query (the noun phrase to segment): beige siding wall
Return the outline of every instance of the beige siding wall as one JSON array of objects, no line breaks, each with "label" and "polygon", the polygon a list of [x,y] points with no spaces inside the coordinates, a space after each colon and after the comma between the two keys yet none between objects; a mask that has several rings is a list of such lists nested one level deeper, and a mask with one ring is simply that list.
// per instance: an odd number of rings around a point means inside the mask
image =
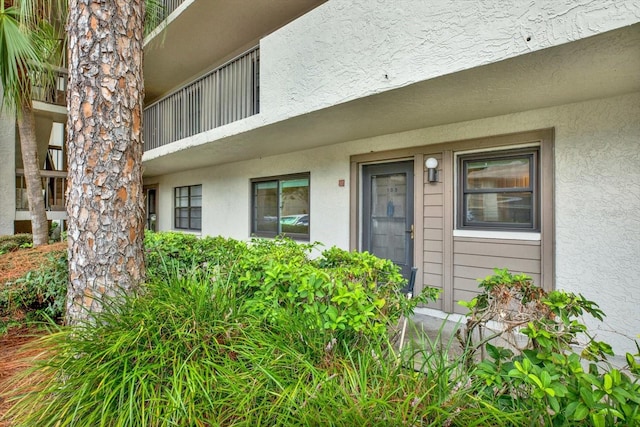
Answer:
[{"label": "beige siding wall", "polygon": [[[436,147],[422,147],[417,150],[421,163],[430,156],[438,160],[438,182],[428,183],[428,173],[423,164],[419,176],[423,190],[422,203],[416,209],[419,218],[423,219],[418,225],[423,231],[423,242],[416,242],[417,247],[422,243],[422,258],[416,257],[416,262],[422,273],[422,282],[418,281],[418,286],[432,286],[442,290],[441,298],[428,307],[455,313],[467,313],[466,309],[457,303],[461,300],[471,300],[479,291],[477,279],[491,275],[494,268],[505,268],[514,273],[524,273],[532,277],[535,283],[548,289],[552,288],[553,277],[544,275],[546,263],[547,273],[553,270],[553,230],[551,202],[552,198],[552,188],[541,181],[539,190],[541,194],[541,233],[515,233],[503,238],[492,231],[482,232],[482,237],[463,237],[455,234],[456,153],[471,150],[501,150],[521,145],[537,144],[540,148],[540,165],[543,175],[553,176],[553,161],[552,156],[553,130],[544,130],[505,135],[475,140],[464,140],[441,144]],[[549,256],[543,257],[544,241],[549,245]]]},{"label": "beige siding wall", "polygon": [[[423,279],[422,283],[426,285],[443,289],[445,285],[444,278],[444,259],[443,255],[444,247],[444,185],[442,182],[432,183],[427,182],[427,174],[422,174],[422,186],[424,194],[423,201],[423,221],[422,225],[423,231],[423,260],[422,267]],[[439,300],[428,307],[443,310],[443,300],[441,296]],[[442,153],[425,155],[424,158],[433,157],[437,159],[440,165],[443,163]]]},{"label": "beige siding wall", "polygon": [[453,312],[465,314],[468,310],[456,303],[461,300],[471,300],[478,292],[478,279],[493,274],[493,268],[506,268],[515,273],[524,273],[532,277],[536,284],[541,285],[541,248],[540,241],[504,240],[467,238],[455,237],[454,241],[453,264]]}]

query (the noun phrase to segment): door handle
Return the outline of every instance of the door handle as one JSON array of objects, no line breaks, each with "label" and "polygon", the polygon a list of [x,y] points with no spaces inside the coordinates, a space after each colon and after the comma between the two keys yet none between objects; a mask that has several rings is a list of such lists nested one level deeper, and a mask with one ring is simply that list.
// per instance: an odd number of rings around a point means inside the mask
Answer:
[{"label": "door handle", "polygon": [[410,233],[410,237],[413,241],[414,237],[414,224],[411,224],[410,229],[405,231],[407,232],[405,233]]}]

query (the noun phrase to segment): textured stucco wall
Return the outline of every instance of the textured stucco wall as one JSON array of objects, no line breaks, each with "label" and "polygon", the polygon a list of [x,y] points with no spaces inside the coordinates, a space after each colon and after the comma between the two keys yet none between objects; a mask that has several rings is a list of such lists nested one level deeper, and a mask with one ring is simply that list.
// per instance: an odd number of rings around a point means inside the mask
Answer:
[{"label": "textured stucco wall", "polygon": [[[208,168],[154,178],[160,185],[160,229],[172,229],[173,186],[203,184],[203,235],[222,235],[245,239],[249,237],[250,178],[311,171],[311,240],[349,248],[349,157],[356,154],[552,127],[556,133],[555,145],[556,287],[583,294],[598,303],[608,316],[604,325],[588,320],[600,337],[612,343],[617,351],[630,351],[634,349],[629,338],[640,334],[640,280],[640,194],[640,92],[628,95],[561,106],[381,136],[284,155]],[[338,187],[338,179],[346,179],[345,187]]]},{"label": "textured stucco wall", "polygon": [[420,0],[377,1],[367,0],[331,0],[261,40],[261,115],[282,119],[372,94],[558,45],[635,23],[640,21],[640,3],[634,0],[555,0],[510,2],[493,0],[471,1],[444,0],[435,2]]},{"label": "textured stucco wall", "polygon": [[640,223],[640,101],[637,97],[624,104],[612,100],[583,104],[579,115],[558,129],[556,149],[556,198],[557,282],[560,286],[578,292],[599,303],[608,317],[599,334],[622,343],[617,334],[635,337],[640,333]]},{"label": "textured stucco wall", "polygon": [[[307,172],[311,173],[310,192],[310,213],[313,224],[311,228],[311,241],[322,241],[348,248],[349,224],[349,170],[348,153],[334,147],[306,151],[288,155],[229,164],[159,177],[146,183],[155,182],[159,184],[159,228],[162,230],[173,229],[173,187],[198,184],[203,184],[203,222],[202,235],[223,235],[240,239],[247,239],[250,234],[250,178],[256,178]],[[338,184],[340,179],[345,179],[345,186],[340,188]]]},{"label": "textured stucco wall", "polygon": [[12,114],[2,111],[0,114],[0,195],[2,195],[0,203],[0,235],[13,234],[14,230],[15,204],[15,167],[14,163],[15,155],[15,131],[15,122]]}]

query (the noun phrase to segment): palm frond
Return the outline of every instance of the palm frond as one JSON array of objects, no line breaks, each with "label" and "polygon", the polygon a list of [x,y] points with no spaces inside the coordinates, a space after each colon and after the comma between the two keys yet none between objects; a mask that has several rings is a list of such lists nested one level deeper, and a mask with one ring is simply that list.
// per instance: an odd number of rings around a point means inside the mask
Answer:
[{"label": "palm frond", "polygon": [[19,11],[14,7],[5,8],[3,3],[0,7],[0,80],[3,92],[3,105],[10,107],[18,107],[25,99],[29,99],[30,89],[28,74],[31,64],[41,62],[36,48],[33,44],[30,34],[21,27],[19,20]]},{"label": "palm frond", "polygon": [[54,77],[50,65],[64,65],[64,34],[63,25],[66,8],[61,0],[15,0],[11,6],[6,7],[4,1],[0,6],[0,83],[2,84],[3,106],[19,111],[21,105],[31,100],[31,87],[34,82],[45,91],[53,85]]}]

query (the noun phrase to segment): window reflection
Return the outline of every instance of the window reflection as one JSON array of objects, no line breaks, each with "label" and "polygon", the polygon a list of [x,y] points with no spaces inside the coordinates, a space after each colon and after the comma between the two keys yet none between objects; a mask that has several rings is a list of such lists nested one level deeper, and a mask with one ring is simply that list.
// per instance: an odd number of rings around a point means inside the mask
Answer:
[{"label": "window reflection", "polygon": [[461,180],[463,184],[460,199],[462,211],[459,217],[460,224],[464,227],[475,228],[497,227],[522,229],[523,228],[535,229],[537,212],[535,190],[535,167],[537,156],[537,150],[530,150],[525,152],[484,153],[485,157],[477,154],[460,158]]},{"label": "window reflection", "polygon": [[309,176],[307,174],[302,176],[298,175],[265,181],[253,182],[253,216],[252,233],[266,237],[273,237],[279,234],[284,234],[296,238],[308,238],[310,222],[309,207],[310,200],[309,193]]}]

